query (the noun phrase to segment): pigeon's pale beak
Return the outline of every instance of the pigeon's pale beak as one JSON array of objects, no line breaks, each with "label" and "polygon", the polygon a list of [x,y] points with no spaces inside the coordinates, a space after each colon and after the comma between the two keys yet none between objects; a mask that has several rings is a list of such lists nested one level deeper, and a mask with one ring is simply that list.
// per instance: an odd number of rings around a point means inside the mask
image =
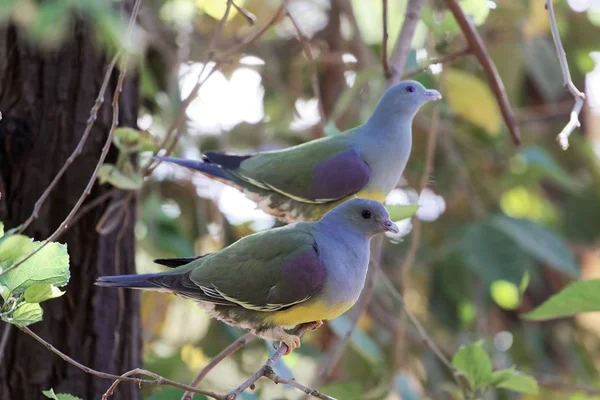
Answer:
[{"label": "pigeon's pale beak", "polygon": [[442,99],[442,96],[437,90],[431,89],[424,91],[424,96],[426,101],[436,101]]},{"label": "pigeon's pale beak", "polygon": [[397,234],[400,232],[398,226],[390,220],[388,219],[381,221],[381,223],[382,227],[387,231]]}]

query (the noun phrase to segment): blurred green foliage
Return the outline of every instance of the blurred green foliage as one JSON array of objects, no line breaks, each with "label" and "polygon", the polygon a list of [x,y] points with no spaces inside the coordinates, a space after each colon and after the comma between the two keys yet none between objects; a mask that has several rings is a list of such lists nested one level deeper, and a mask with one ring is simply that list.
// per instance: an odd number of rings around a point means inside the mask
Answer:
[{"label": "blurred green foliage", "polygon": [[[433,194],[428,199],[415,193],[427,162],[424,157],[432,109],[423,109],[415,120],[413,152],[398,192],[404,204],[419,204],[420,244],[406,284],[405,301],[462,375],[475,396],[487,392],[485,399],[594,399],[578,389],[583,384],[600,392],[600,317],[593,313],[542,323],[527,321],[521,317],[567,286],[565,291],[528,317],[544,319],[600,310],[595,278],[600,277],[600,164],[598,160],[600,113],[586,107],[583,128],[573,135],[571,149],[561,152],[554,138],[568,120],[573,99],[564,91],[543,0],[462,0],[461,5],[474,20],[503,79],[521,128],[524,146],[514,148],[488,84],[474,56],[462,56],[445,65],[435,64],[414,78],[442,92],[440,131],[428,185]],[[208,149],[244,152],[284,147],[345,130],[367,120],[386,83],[380,65],[382,29],[380,2],[365,0],[291,0],[289,8],[310,40],[327,119],[319,128],[309,66],[288,20],[279,21],[241,54],[232,54],[202,89],[186,115],[184,132],[175,149],[179,156],[194,157]],[[235,193],[183,169],[161,165],[142,187],[136,232],[138,272],[158,271],[153,258],[190,256],[214,251],[248,234],[275,224]],[[410,326],[402,354],[397,355],[396,329],[403,312],[388,287],[377,283],[373,302],[361,317],[341,360],[321,390],[340,399],[382,399],[461,398],[463,391]],[[184,98],[198,78],[185,68],[207,62],[206,51],[225,10],[225,0],[146,0],[131,43],[125,50],[138,55],[143,108],[138,123],[158,140],[164,138]],[[187,380],[242,332],[211,320],[191,302],[157,293],[142,293],[145,368],[181,382]],[[68,38],[78,15],[97,33],[97,45],[111,53],[122,47],[127,21],[119,10],[121,3],[96,0],[13,0],[0,3],[0,21],[11,20],[35,42],[52,51]],[[574,12],[566,1],[556,1],[557,18],[574,81],[580,89],[600,91],[600,82],[584,88],[585,76],[596,67],[589,52],[600,51],[599,9]],[[428,64],[428,60],[460,51],[466,46],[458,26],[441,1],[425,5],[406,71]],[[309,387],[326,353],[351,327],[350,313],[305,336],[304,345],[277,367],[282,376],[289,372]],[[201,385],[225,393],[255,371],[272,349],[257,340],[222,362]],[[275,13],[280,1],[248,0],[235,2],[257,16],[255,28],[233,7],[213,50],[217,57],[259,28]],[[382,269],[396,285],[411,239],[410,232],[400,244],[386,241],[381,258]],[[102,175],[105,181],[127,190],[140,189],[140,171],[124,159]],[[294,399],[302,397],[296,390],[260,380],[256,391],[243,398]],[[405,0],[389,0],[389,52],[403,21]],[[182,394],[177,388],[144,388],[148,399],[175,399]],[[124,155],[154,149],[154,141],[133,150],[122,142],[133,132],[123,131],[117,142]]]}]

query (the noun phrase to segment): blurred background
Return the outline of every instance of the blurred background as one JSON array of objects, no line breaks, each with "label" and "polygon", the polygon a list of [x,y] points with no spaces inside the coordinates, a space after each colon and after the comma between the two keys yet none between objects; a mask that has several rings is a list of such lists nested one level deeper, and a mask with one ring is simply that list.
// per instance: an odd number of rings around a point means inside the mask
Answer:
[{"label": "blurred background", "polygon": [[[555,1],[557,21],[574,82],[588,98],[568,151],[562,151],[554,138],[568,121],[574,98],[564,89],[543,0],[464,0],[459,3],[473,19],[502,78],[522,134],[523,146],[514,147],[489,85],[451,13],[440,0],[425,4],[404,73],[443,94],[443,101],[425,106],[416,117],[413,130],[414,149],[401,182],[386,203],[420,205],[416,217],[402,221],[402,236],[384,240],[379,263],[387,278],[376,279],[372,301],[360,310],[354,309],[303,337],[303,346],[278,364],[278,372],[341,399],[388,399],[453,398],[452,377],[407,321],[390,284],[402,292],[407,304],[448,358],[462,345],[482,338],[496,368],[516,367],[540,379],[539,395],[521,395],[500,389],[488,393],[488,399],[597,399],[600,394],[600,312],[544,323],[523,321],[518,315],[534,308],[578,276],[583,279],[600,278],[600,2],[593,0]],[[226,0],[144,0],[129,51],[139,56],[141,109],[137,124],[160,141],[165,137],[184,100],[201,80],[199,95],[189,106],[173,155],[198,159],[204,150],[222,150],[239,153],[281,148],[342,131],[367,121],[387,83],[380,59],[384,50],[390,54],[404,18],[405,0],[388,0],[388,49],[382,47],[382,2],[373,0],[289,0],[288,8],[307,40],[300,41],[289,18],[280,18],[241,52],[220,57],[267,24],[282,3],[277,0],[236,0],[251,16],[232,7],[225,25],[218,27],[226,7]],[[236,190],[179,167],[162,164],[147,179],[139,195],[138,218],[135,226],[137,271],[141,273],[161,270],[152,259],[191,256],[215,251],[251,233],[273,227],[278,224]],[[159,293],[141,293],[143,367],[176,381],[187,382],[215,355],[244,332],[212,320],[191,301]],[[99,42],[116,49],[128,23],[103,2],[66,0],[41,3],[22,0],[0,3],[0,16],[10,15],[40,45],[51,49],[62,41],[72,8],[79,7],[95,27]],[[273,350],[265,341],[255,341],[217,366],[200,386],[224,393],[249,377]],[[299,399],[303,393],[262,379],[253,393],[244,393],[243,399]],[[329,375],[320,372],[356,319],[358,325]],[[183,391],[171,388],[144,388],[145,397],[154,400],[178,399]],[[434,136],[432,158],[427,158],[427,143]],[[406,335],[396,333],[404,325]]]}]

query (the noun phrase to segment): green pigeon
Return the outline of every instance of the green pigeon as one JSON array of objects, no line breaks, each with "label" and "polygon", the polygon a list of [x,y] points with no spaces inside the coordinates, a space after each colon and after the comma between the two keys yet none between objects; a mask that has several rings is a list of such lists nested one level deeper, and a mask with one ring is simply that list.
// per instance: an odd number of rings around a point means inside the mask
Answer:
[{"label": "green pigeon", "polygon": [[300,324],[311,323],[315,329],[325,320],[335,318],[347,310],[356,302],[364,285],[370,254],[370,240],[374,235],[388,231],[398,233],[398,228],[390,219],[387,209],[378,201],[357,198],[339,205],[317,221],[299,222],[250,235],[217,252],[190,259],[155,260],[159,263],[175,268],[166,272],[135,275],[101,276],[95,285],[110,287],[120,287],[164,291],[193,299],[212,316],[226,323],[245,329],[262,338],[286,343],[289,352],[300,346],[300,338],[284,330]]},{"label": "green pigeon", "polygon": [[403,81],[386,90],[368,121],[364,124],[338,135],[325,137],[285,149],[245,155],[236,155],[214,152],[205,152],[201,161],[162,157],[157,159],[181,165],[200,172],[212,178],[237,188],[242,191],[264,211],[286,222],[313,220],[319,219],[328,211],[347,200],[355,197],[368,198],[382,202],[396,185],[404,170],[411,152],[412,138],[412,121],[418,110],[427,102],[442,99],[438,91],[426,88],[417,81]]}]

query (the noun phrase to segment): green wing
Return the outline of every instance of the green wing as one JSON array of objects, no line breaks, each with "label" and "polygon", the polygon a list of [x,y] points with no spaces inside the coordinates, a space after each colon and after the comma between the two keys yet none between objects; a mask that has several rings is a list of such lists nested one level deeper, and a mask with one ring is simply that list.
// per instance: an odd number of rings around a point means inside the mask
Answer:
[{"label": "green wing", "polygon": [[327,203],[341,199],[357,192],[365,186],[369,179],[369,170],[366,164],[348,142],[342,137],[329,137],[316,140],[286,149],[276,151],[260,153],[243,160],[237,169],[228,171],[239,178],[261,189],[278,193],[300,202],[315,203]]},{"label": "green wing", "polygon": [[189,279],[212,301],[219,304],[231,304],[258,311],[274,311],[284,309],[309,299],[322,287],[326,277],[325,267],[321,261],[313,236],[308,232],[295,229],[282,228],[267,231],[245,237],[227,248],[202,260],[201,265],[190,272]]}]

